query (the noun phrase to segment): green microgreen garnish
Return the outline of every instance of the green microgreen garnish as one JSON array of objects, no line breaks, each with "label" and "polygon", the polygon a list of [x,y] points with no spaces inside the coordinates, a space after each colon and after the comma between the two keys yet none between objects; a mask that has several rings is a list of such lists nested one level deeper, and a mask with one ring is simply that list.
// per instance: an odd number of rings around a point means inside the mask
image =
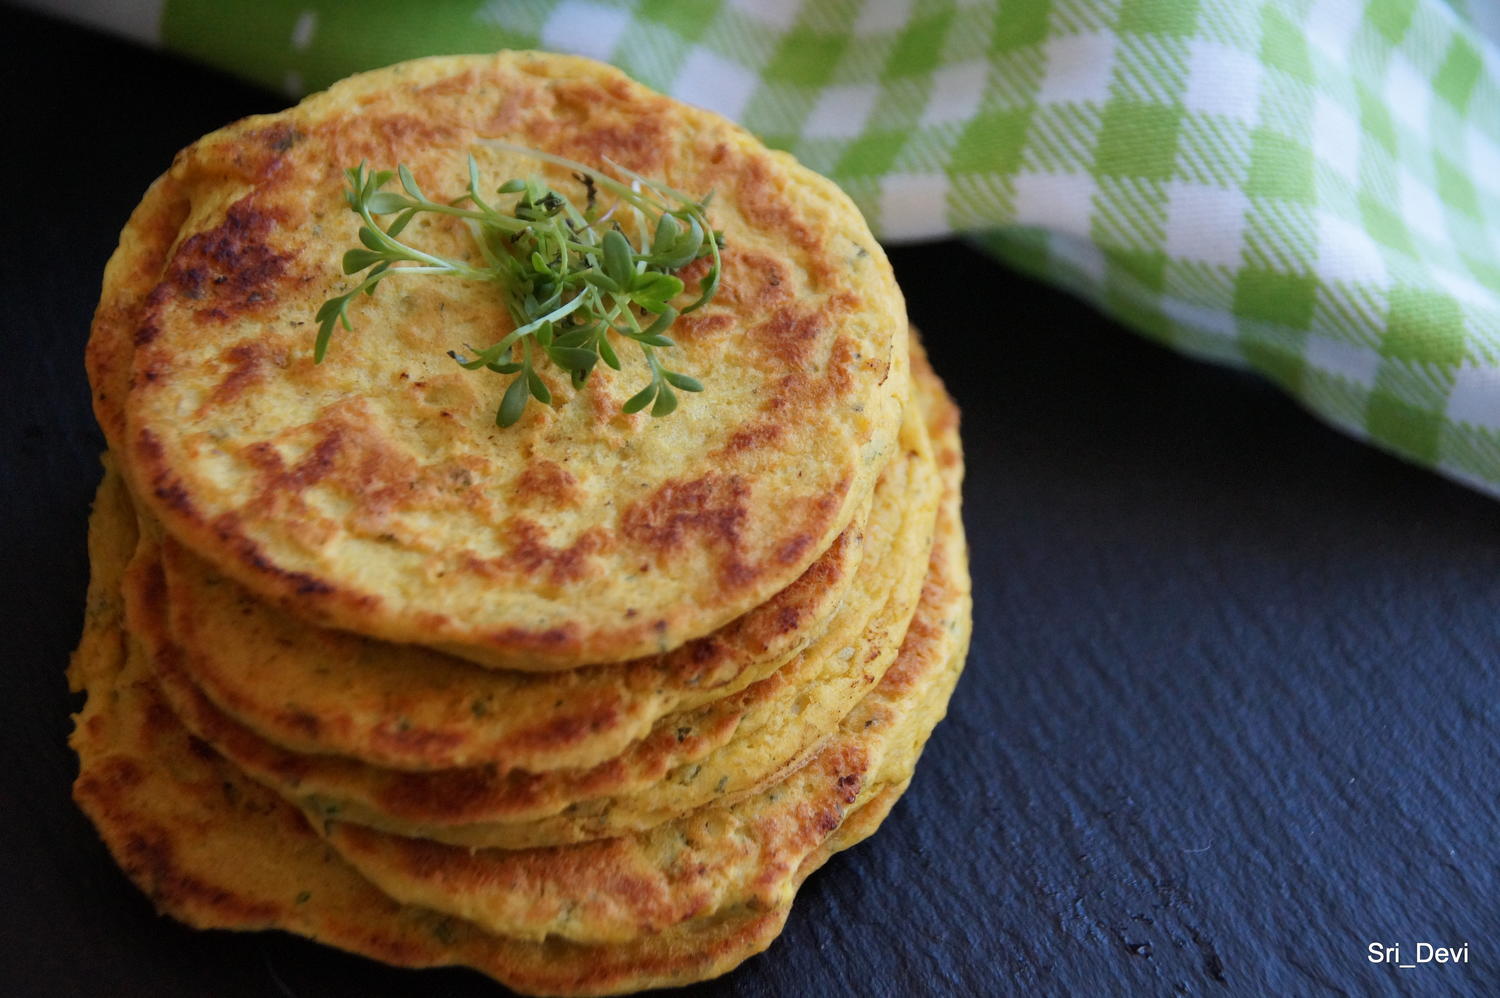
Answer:
[{"label": "green microgreen garnish", "polygon": [[[710,302],[720,284],[722,234],[711,227],[706,212],[710,196],[697,200],[610,162],[623,181],[584,164],[510,143],[488,140],[484,144],[570,169],[584,190],[583,206],[535,178],[508,180],[493,190],[497,199],[515,198],[503,207],[482,190],[477,161],[469,156],[467,191],[449,202],[428,199],[404,164],[395,171],[369,171],[364,163],[347,171],[346,202],[362,221],[358,234],[362,246],[348,250],[341,260],[344,274],[366,273],[354,288],[325,302],[317,312],[316,362],[322,363],[337,323],[352,330],[348,306],[361,293],[369,295],[391,275],[444,274],[497,284],[515,327],[491,346],[449,352],[462,367],[514,375],[497,412],[496,423],[505,428],[519,420],[531,398],[547,406],[552,396],[535,366],[541,356],[569,374],[575,389],[581,387],[600,360],[618,372],[622,367],[614,342],[627,339],[641,348],[651,381],[621,406],[627,414],[650,408],[652,416],[666,416],[678,406],[675,389],[698,393],[702,383],[665,365],[657,351],[676,345],[666,333],[678,317]],[[462,218],[481,254],[483,265],[445,258],[418,248],[399,238],[414,218],[423,212]],[[674,304],[685,288],[675,272],[704,257],[712,260],[695,300],[680,307]],[[381,189],[396,176],[405,194]],[[606,208],[601,190],[613,199]]]}]

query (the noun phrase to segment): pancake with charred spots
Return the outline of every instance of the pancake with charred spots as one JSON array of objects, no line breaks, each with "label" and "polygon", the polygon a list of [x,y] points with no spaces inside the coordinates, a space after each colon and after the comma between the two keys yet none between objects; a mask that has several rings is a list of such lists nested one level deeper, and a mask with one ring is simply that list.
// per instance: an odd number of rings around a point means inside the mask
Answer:
[{"label": "pancake with charred spots", "polygon": [[[261,598],[311,622],[398,642],[433,645],[490,666],[544,671],[659,654],[725,625],[794,583],[856,518],[893,450],[909,381],[903,302],[887,262],[851,201],[834,186],[719,117],[656,94],[592,60],[534,52],[419,60],[348,79],[280,114],[248,118],[182,151],[133,216],[109,265],[87,357],[97,413],[135,495],[175,540]],[[725,235],[723,283],[711,304],[674,324],[673,366],[708,386],[665,419],[620,411],[646,372],[598,368],[581,389],[543,366],[553,404],[529,406],[519,424],[500,430],[492,421],[506,378],[458,370],[447,351],[494,342],[511,328],[497,289],[482,282],[411,280],[357,301],[354,330],[338,332],[325,363],[312,361],[313,315],[322,301],[350,287],[338,264],[359,223],[341,200],[342,170],[364,160],[377,167],[405,164],[435,201],[461,194],[471,153],[487,186],[529,174],[582,199],[580,184],[563,169],[486,143],[497,138],[607,168],[614,162],[698,196],[713,193],[709,218]],[[468,230],[423,219],[413,225],[436,251],[462,256]]]},{"label": "pancake with charred spots", "polygon": [[[335,823],[321,829],[340,850],[332,856],[304,817],[187,732],[160,696],[134,640],[124,630],[119,594],[129,553],[137,547],[128,499],[114,475],[102,487],[89,539],[93,570],[84,637],[69,673],[73,684],[90,695],[71,741],[83,763],[74,793],[124,870],[164,912],[195,926],[241,929],[281,928],[402,966],[467,965],[526,993],[568,995],[608,994],[700,980],[725,972],[767,946],[781,930],[796,888],[828,855],[871,834],[904,789],[931,728],[941,717],[963,662],[970,622],[969,581],[957,496],[962,470],[952,406],[942,400],[926,414],[940,441],[935,456],[944,478],[944,497],[922,602],[895,664],[820,755],[779,790],[732,808],[708,807],[677,833],[687,862],[670,877],[701,865],[702,873],[684,882],[698,894],[626,890],[595,896],[573,890],[589,876],[582,861],[590,850],[647,854],[644,841],[535,851],[536,880],[535,908],[521,915],[499,895],[463,894],[470,873],[500,874],[523,859],[406,841]],[[410,901],[441,883],[432,900],[450,909],[465,905],[465,918]],[[338,856],[354,858],[405,903],[377,889]],[[540,939],[484,931],[478,921],[544,933]],[[766,864],[767,878],[743,878],[740,873]],[[747,835],[738,838],[719,826],[739,826]]]},{"label": "pancake with charred spots", "polygon": [[[543,674],[489,669],[422,646],[383,642],[344,631],[313,626],[266,603],[167,536],[159,540],[169,640],[177,647],[177,667],[220,712],[265,740],[290,752],[347,757],[394,770],[421,772],[478,767],[537,772],[594,767],[612,759],[671,717],[735,695],[779,669],[813,644],[840,612],[864,557],[866,514],[863,510],[823,556],[788,588],[724,627],[666,653],[620,663]],[[894,508],[901,497],[888,493],[881,502]]]},{"label": "pancake with charred spots", "polygon": [[[489,765],[417,772],[393,770],[349,757],[294,752],[263,738],[223,713],[195,686],[189,657],[169,633],[167,599],[157,546],[148,538],[126,583],[127,617],[144,647],[164,694],[188,728],[254,777],[317,812],[407,835],[464,845],[514,848],[580,841],[647,829],[709,802],[736,800],[777,780],[801,764],[891,665],[916,608],[932,545],[940,482],[918,405],[909,409],[900,452],[887,466],[876,489],[876,510],[867,523],[869,553],[831,623],[801,652],[766,678],[694,710],[669,716],[618,755],[591,766],[530,771]],[[232,627],[218,636],[219,644],[235,641]]]}]

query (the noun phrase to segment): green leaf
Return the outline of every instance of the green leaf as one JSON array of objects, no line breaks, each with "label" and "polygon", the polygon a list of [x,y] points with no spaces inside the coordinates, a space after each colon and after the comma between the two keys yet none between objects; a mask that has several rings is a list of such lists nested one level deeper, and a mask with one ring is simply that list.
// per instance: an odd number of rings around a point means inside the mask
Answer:
[{"label": "green leaf", "polygon": [[346,328],[350,328],[344,309],[347,304],[347,295],[328,300],[319,310],[316,317],[319,324],[319,329],[315,343],[314,356],[315,363],[321,363],[325,356],[333,332],[338,321],[342,317]]},{"label": "green leaf", "polygon": [[454,351],[449,351],[449,355],[463,367],[469,370],[475,370],[487,366],[492,367],[505,354],[505,348],[500,344],[495,344],[480,351],[476,351],[466,344],[466,348],[475,354],[473,359],[466,361]]},{"label": "green leaf", "polygon": [[580,347],[593,337],[598,328],[597,322],[582,326],[572,327],[555,337],[554,342],[556,346],[569,348]]},{"label": "green leaf", "polygon": [[536,291],[542,300],[538,303],[537,310],[544,313],[553,311],[562,304],[562,297],[566,287],[554,274],[543,273],[533,276]]},{"label": "green leaf", "polygon": [[341,262],[344,274],[352,274],[378,263],[383,259],[382,254],[370,250],[354,248],[346,251]]},{"label": "green leaf", "polygon": [[584,280],[590,285],[605,291],[616,294],[622,291],[622,286],[617,282],[603,273],[591,270],[583,273]]},{"label": "green leaf", "polygon": [[387,235],[393,238],[399,235],[413,219],[420,209],[417,206],[409,209],[392,222],[387,229]]},{"label": "green leaf", "polygon": [[653,380],[650,384],[624,403],[621,410],[627,414],[633,414],[643,409],[655,399],[659,384]]},{"label": "green leaf", "polygon": [[525,182],[519,179],[511,179],[502,184],[496,191],[500,194],[508,194],[519,193],[525,190]]},{"label": "green leaf", "polygon": [[380,279],[389,271],[392,265],[392,261],[386,260],[379,263],[368,271],[362,287],[366,296],[373,296]]},{"label": "green leaf", "polygon": [[663,369],[662,373],[665,380],[679,389],[690,392],[700,392],[704,390],[701,382],[691,376]]},{"label": "green leaf", "polygon": [[320,364],[324,361],[333,330],[333,322],[325,322],[320,325],[315,344],[314,356],[315,364]]},{"label": "green leaf", "polygon": [[548,352],[548,356],[560,367],[566,370],[591,370],[599,355],[587,349],[572,347],[553,346]]},{"label": "green leaf", "polygon": [[660,255],[670,252],[677,242],[681,233],[681,229],[671,215],[665,214],[658,221],[652,242],[651,251],[652,255]]},{"label": "green leaf", "polygon": [[660,388],[651,412],[653,417],[663,417],[672,413],[677,407],[678,402],[675,394],[667,384],[661,383],[658,387]]},{"label": "green leaf", "polygon": [[634,257],[627,239],[617,230],[611,230],[603,237],[604,273],[621,288],[631,287],[634,277]]},{"label": "green leaf", "polygon": [[[676,319],[678,314],[674,308],[666,307],[652,324],[643,331],[644,336],[661,337]],[[675,345],[669,341],[666,345]]]},{"label": "green leaf", "polygon": [[664,303],[682,293],[684,286],[683,281],[674,275],[656,272],[639,275],[632,292]]},{"label": "green leaf", "polygon": [[380,215],[394,213],[410,206],[408,199],[399,194],[392,192],[380,192],[372,195],[366,202],[366,208],[371,214]]},{"label": "green leaf", "polygon": [[397,172],[403,189],[414,199],[424,202],[428,200],[418,185],[406,164],[399,164]]},{"label": "green leaf", "polygon": [[544,405],[550,405],[552,398],[550,391],[545,382],[537,373],[534,368],[526,367],[525,374],[531,395]]},{"label": "green leaf", "polygon": [[674,271],[683,267],[697,258],[703,248],[704,238],[703,230],[697,219],[689,217],[689,226],[658,261],[659,265],[668,270]]},{"label": "green leaf", "polygon": [[717,290],[720,276],[720,269],[719,265],[714,265],[706,274],[701,285],[700,295],[698,299],[682,310],[683,314],[689,313],[696,310],[706,304],[715,294]]},{"label": "green leaf", "polygon": [[504,428],[514,425],[520,418],[530,397],[526,377],[518,376],[513,380],[505,393],[497,413],[497,425]]},{"label": "green leaf", "polygon": [[324,361],[333,330],[332,323],[321,323],[315,342],[314,357],[315,364],[320,364]]},{"label": "green leaf", "polygon": [[598,342],[600,356],[608,366],[617,371],[622,369],[619,359],[608,339],[607,333],[601,333]]}]

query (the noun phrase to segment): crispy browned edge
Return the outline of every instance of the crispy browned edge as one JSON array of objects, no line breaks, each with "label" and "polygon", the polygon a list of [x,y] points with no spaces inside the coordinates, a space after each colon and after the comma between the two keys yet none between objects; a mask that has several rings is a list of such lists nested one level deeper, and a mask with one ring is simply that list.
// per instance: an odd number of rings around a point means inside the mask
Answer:
[{"label": "crispy browned edge", "polygon": [[[459,710],[448,724],[421,724],[416,713],[397,709],[402,721],[365,721],[336,701],[332,715],[289,705],[272,690],[253,689],[242,679],[227,681],[214,661],[225,643],[201,632],[202,618],[186,582],[209,567],[187,568],[198,560],[168,536],[162,538],[162,558],[169,596],[169,632],[182,651],[181,666],[198,688],[224,712],[268,740],[297,752],[347,755],[390,768],[425,771],[491,764],[500,768],[539,771],[601,763],[626,747],[620,733],[639,729],[638,738],[663,717],[734,694],[771,672],[764,663],[791,657],[821,633],[856,573],[862,551],[863,513],[812,566],[789,587],[725,627],[666,653],[615,665],[584,667],[569,674],[528,675],[537,686],[569,694],[565,704],[528,723],[519,723],[508,713],[489,709],[479,725],[472,709]],[[450,663],[438,652],[424,652],[413,658],[413,668],[442,666],[475,672],[481,682],[490,671],[466,662]],[[341,643],[334,652],[319,644],[316,654],[354,653],[356,639],[333,632],[321,637]],[[229,579],[218,578],[247,601],[255,598]],[[381,690],[378,699],[392,704],[390,691]]]}]

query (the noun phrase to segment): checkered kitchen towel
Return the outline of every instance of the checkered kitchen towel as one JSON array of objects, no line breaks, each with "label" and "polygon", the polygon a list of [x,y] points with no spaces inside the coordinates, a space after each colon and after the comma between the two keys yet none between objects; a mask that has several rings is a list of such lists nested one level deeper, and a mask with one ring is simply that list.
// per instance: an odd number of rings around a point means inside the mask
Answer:
[{"label": "checkered kitchen towel", "polygon": [[783,0],[361,0],[128,0],[30,0],[163,45],[299,95],[352,72],[419,55],[519,47],[571,51],[610,61],[650,86],[725,114],[844,186],[885,240],[898,241],[965,231],[1004,260],[1073,291],[1146,335],[1197,356],[1256,369],[1333,425],[1493,494],[1500,494],[1500,53],[1476,21],[1494,20],[1497,0]]}]

